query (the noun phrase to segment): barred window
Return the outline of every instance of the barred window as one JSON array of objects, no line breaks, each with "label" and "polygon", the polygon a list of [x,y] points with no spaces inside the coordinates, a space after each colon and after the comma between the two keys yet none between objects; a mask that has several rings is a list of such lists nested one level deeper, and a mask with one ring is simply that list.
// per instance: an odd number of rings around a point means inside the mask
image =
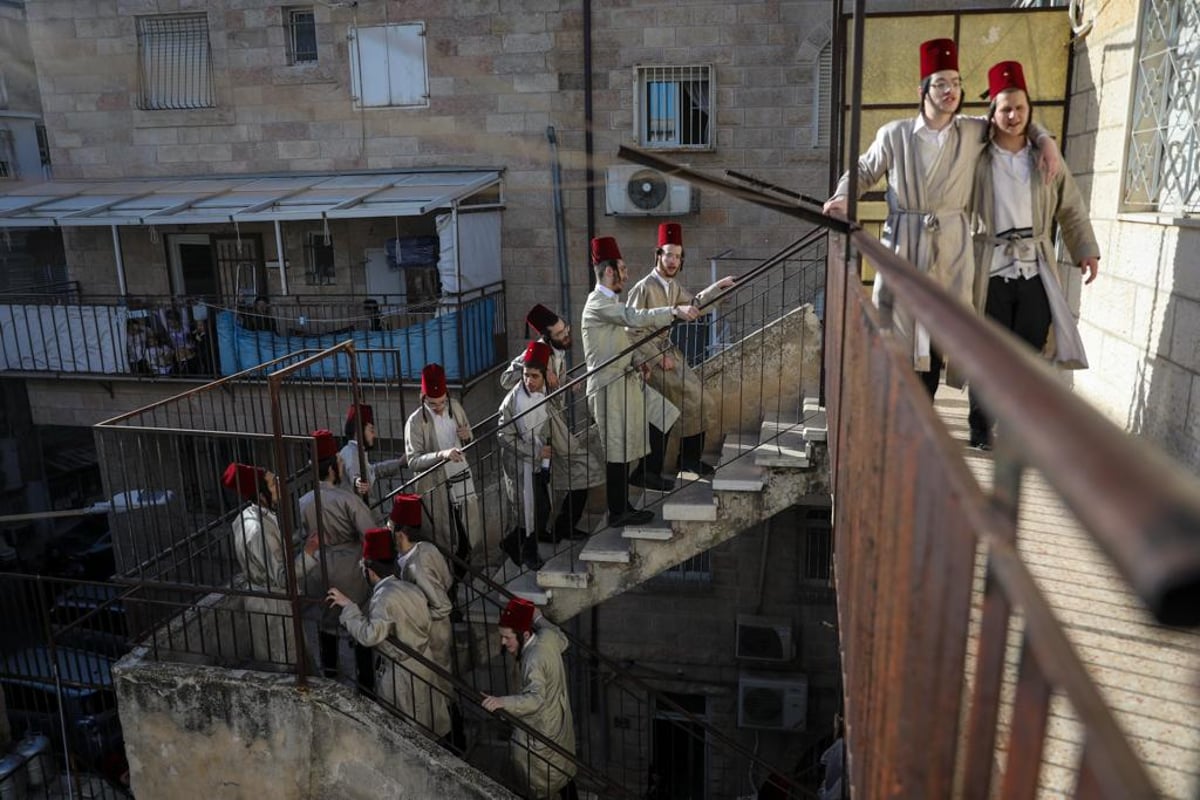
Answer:
[{"label": "barred window", "polygon": [[1200,212],[1200,98],[1195,90],[1200,77],[1200,0],[1144,0],[1142,7],[1123,197],[1125,209],[1187,214]]},{"label": "barred window", "polygon": [[662,581],[679,584],[707,584],[712,582],[713,576],[711,557],[711,551],[704,551],[664,570],[658,576]]},{"label": "barred window", "polygon": [[206,14],[179,15],[137,17],[137,28],[140,74],[140,94],[139,107],[146,110],[170,110],[206,108],[214,106],[212,61]]},{"label": "barred window", "polygon": [[686,66],[640,66],[635,68],[635,88],[636,108],[634,116],[635,132],[641,145],[650,148],[675,149],[712,149],[715,145],[712,106],[715,90],[712,65],[690,65]]},{"label": "barred window", "polygon": [[286,7],[284,11],[289,64],[316,63],[318,58],[315,17],[311,7]]},{"label": "barred window", "polygon": [[424,23],[412,23],[352,28],[349,35],[350,51],[351,88],[356,104],[360,107],[411,107],[428,105],[428,82],[426,60]]}]

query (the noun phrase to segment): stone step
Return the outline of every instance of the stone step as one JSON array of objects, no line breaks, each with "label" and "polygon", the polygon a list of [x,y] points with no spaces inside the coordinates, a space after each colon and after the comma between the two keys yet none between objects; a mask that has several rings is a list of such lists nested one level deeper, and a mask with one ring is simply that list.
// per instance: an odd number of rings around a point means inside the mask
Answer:
[{"label": "stone step", "polygon": [[579,560],[579,546],[581,542],[576,545],[574,558],[570,548],[568,548],[546,560],[543,566],[537,573],[537,584],[544,588],[558,588],[583,589],[590,585],[592,576],[586,564]]},{"label": "stone step", "polygon": [[552,592],[539,585],[537,581],[537,575],[534,571],[530,570],[522,573],[514,579],[506,584],[505,588],[514,595],[528,600],[538,606],[544,606],[548,604],[552,596]]},{"label": "stone step", "polygon": [[805,468],[809,466],[811,455],[811,444],[805,437],[803,431],[803,422],[792,416],[780,414],[781,415],[767,415],[760,428],[759,444],[755,452],[755,464],[761,467],[778,467]]},{"label": "stone step", "polygon": [[809,442],[823,442],[827,440],[828,430],[827,412],[823,407],[811,411],[806,408],[803,423],[803,434]]},{"label": "stone step", "polygon": [[621,529],[609,528],[596,534],[589,538],[579,555],[580,560],[590,562],[619,563],[629,563],[631,559],[631,541],[622,536]]},{"label": "stone step", "polygon": [[656,541],[668,541],[675,535],[670,522],[656,518],[643,525],[627,526],[621,529],[621,536],[628,539]]},{"label": "stone step", "polygon": [[665,500],[661,507],[661,516],[664,521],[716,521],[717,503],[710,480],[701,479],[679,488]]},{"label": "stone step", "polygon": [[756,447],[756,442],[751,441],[752,436],[732,435],[727,437],[722,451],[721,462],[712,480],[713,491],[760,492],[766,485],[766,469],[755,464],[753,451]]}]

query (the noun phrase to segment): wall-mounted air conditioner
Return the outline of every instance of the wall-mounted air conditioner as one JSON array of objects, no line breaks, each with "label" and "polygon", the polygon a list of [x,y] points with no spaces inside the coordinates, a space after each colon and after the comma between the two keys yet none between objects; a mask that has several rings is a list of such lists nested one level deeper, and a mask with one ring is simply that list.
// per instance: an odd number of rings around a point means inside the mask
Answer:
[{"label": "wall-mounted air conditioner", "polygon": [[669,177],[658,171],[637,165],[620,164],[609,166],[606,173],[606,213],[610,215],[627,216],[672,216],[689,214],[692,209],[692,187],[685,181]]},{"label": "wall-mounted air conditioner", "polygon": [[743,675],[739,677],[738,692],[738,727],[793,732],[802,732],[806,728],[808,679],[802,675],[779,679]]},{"label": "wall-mounted air conditioner", "polygon": [[739,659],[776,662],[789,661],[794,658],[791,620],[784,618],[766,617],[738,614],[736,620],[735,656]]}]

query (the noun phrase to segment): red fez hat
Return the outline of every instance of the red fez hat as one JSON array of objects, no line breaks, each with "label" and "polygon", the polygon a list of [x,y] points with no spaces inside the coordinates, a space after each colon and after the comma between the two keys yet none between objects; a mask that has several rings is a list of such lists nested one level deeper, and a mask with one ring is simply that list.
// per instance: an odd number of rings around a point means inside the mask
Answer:
[{"label": "red fez hat", "polygon": [[392,561],[395,557],[395,547],[392,532],[386,528],[372,528],[363,532],[362,558],[366,560],[381,561]]},{"label": "red fez hat", "polygon": [[317,454],[317,460],[322,461],[335,456],[338,452],[337,444],[331,431],[323,428],[312,433],[313,438],[316,440]]},{"label": "red fez hat", "polygon": [[591,251],[593,264],[597,264],[609,260],[618,260],[623,259],[616,241],[613,237],[598,237],[591,240]]},{"label": "red fez hat", "polygon": [[921,79],[925,78],[936,72],[947,70],[959,71],[958,62],[957,46],[952,39],[934,39],[921,43],[920,48],[920,59]]},{"label": "red fez hat", "polygon": [[355,420],[356,416],[360,416],[364,425],[369,424],[373,424],[373,410],[371,405],[367,404],[352,404],[349,408],[346,420],[348,423]]},{"label": "red fez hat", "polygon": [[447,390],[444,369],[438,363],[430,363],[423,368],[421,378],[421,393],[428,397],[438,398],[447,394]]},{"label": "red fez hat", "polygon": [[530,341],[525,351],[523,358],[523,364],[545,368],[548,364],[552,354],[550,346],[543,341]]},{"label": "red fez hat", "polygon": [[388,517],[395,526],[409,528],[420,528],[422,524],[422,509],[420,496],[415,494],[396,494],[393,499],[393,505]]},{"label": "red fez hat", "polygon": [[512,629],[516,632],[524,632],[532,630],[532,624],[536,609],[533,603],[523,598],[515,597],[510,599],[507,605],[502,611],[499,618],[499,626]]},{"label": "red fez hat", "polygon": [[560,321],[560,317],[553,311],[543,305],[539,304],[533,307],[529,312],[526,318],[526,323],[540,334],[545,335],[549,327]]},{"label": "red fez hat", "polygon": [[665,245],[677,245],[682,247],[682,229],[680,223],[669,222],[659,224],[658,231],[658,247],[662,247]]},{"label": "red fez hat", "polygon": [[1019,89],[1027,92],[1022,65],[1016,61],[1004,61],[996,64],[989,69],[988,74],[989,96],[993,101],[1002,92],[1011,89]]},{"label": "red fez hat", "polygon": [[260,481],[265,477],[265,469],[238,463],[230,463],[224,473],[222,479],[223,485],[234,492],[243,500],[253,500],[258,497]]}]

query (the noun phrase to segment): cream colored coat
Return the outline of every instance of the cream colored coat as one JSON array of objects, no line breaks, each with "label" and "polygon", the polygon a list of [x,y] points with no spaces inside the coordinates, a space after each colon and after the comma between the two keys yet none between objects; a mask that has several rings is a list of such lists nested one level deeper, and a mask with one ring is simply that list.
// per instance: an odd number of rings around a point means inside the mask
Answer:
[{"label": "cream colored coat", "polygon": [[[578,433],[572,432],[567,424],[565,395],[560,394],[549,401],[556,417],[562,422],[561,428],[556,424],[551,431],[551,445],[555,453],[551,466],[551,486],[557,492],[589,488],[603,484],[605,480],[603,445],[600,440],[598,430],[595,426],[589,425],[586,431]],[[501,387],[510,391],[522,381],[524,368],[524,354],[515,357],[500,378]],[[565,357],[561,351],[552,350],[550,368],[565,382]]]},{"label": "cream colored coat", "polygon": [[451,725],[446,696],[438,689],[443,683],[428,667],[387,641],[392,635],[425,657],[433,661],[429,646],[431,619],[425,597],[416,586],[389,576],[379,581],[373,589],[366,616],[355,603],[347,604],[341,611],[340,620],[357,643],[376,649],[376,692],[384,702],[397,708],[404,716],[438,737],[447,735]]},{"label": "cream colored coat", "polygon": [[[939,283],[950,294],[968,306],[973,302],[974,256],[968,217],[976,165],[986,145],[989,124],[985,118],[956,116],[934,166],[919,163],[915,129],[918,117],[889,122],[880,128],[870,148],[858,159],[858,191],[861,196],[886,175],[888,212],[880,241]],[[928,337],[907,310],[897,305],[893,311],[896,329],[910,344],[915,369],[927,372],[930,366]],[[834,197],[848,197],[849,173],[845,173],[834,192]],[[877,276],[875,284],[876,301],[883,286],[882,276]]]},{"label": "cream colored coat", "polygon": [[[408,465],[414,474],[420,474],[441,462],[436,455],[440,448],[431,414],[423,403],[409,416],[405,426],[405,442]],[[433,536],[452,552],[456,547],[450,515],[449,489],[444,468],[440,468],[418,479],[415,490],[425,498],[426,518],[431,514]],[[473,550],[472,561],[483,557],[481,544],[485,538],[484,524],[480,511],[478,494],[473,491],[462,502],[462,518]],[[470,422],[461,404],[457,400],[449,399],[448,411],[457,426],[470,427]],[[460,446],[467,444],[470,439],[458,442]]]},{"label": "cream colored coat", "polygon": [[[452,573],[444,556],[431,542],[416,542],[400,573],[400,579],[417,587],[425,597],[431,620],[429,639],[430,658],[449,673],[453,673],[452,642],[452,625],[449,617],[452,610],[452,604],[448,595],[448,590],[453,581]],[[449,684],[442,688],[450,689]]]},{"label": "cream colored coat", "polygon": [[[575,754],[575,735],[562,654],[569,647],[566,637],[552,624],[539,615],[534,624],[534,636],[524,647],[518,661],[514,685],[521,687],[517,694],[500,697],[504,710],[569,753]],[[550,797],[563,788],[575,775],[576,765],[536,739],[530,739],[523,730],[514,728],[511,743],[511,756],[518,773],[535,796],[539,798]]]},{"label": "cream colored coat", "polygon": [[644,384],[633,351],[602,370],[595,369],[633,343],[626,328],[661,327],[669,324],[673,317],[669,308],[646,310],[628,308],[618,297],[610,297],[598,287],[589,294],[582,314],[581,335],[589,375],[587,385],[589,407],[605,447],[605,461],[613,463],[631,463],[648,454],[648,421],[663,431],[668,431],[680,414],[678,409],[654,389]]},{"label": "cream colored coat", "polygon": [[[1032,220],[1033,238],[1038,239],[1039,271],[1050,307],[1053,333],[1047,346],[1053,348],[1048,355],[1058,366],[1068,369],[1082,369],[1088,366],[1085,350],[1072,312],[1060,282],[1057,261],[1050,235],[1056,219],[1072,260],[1077,263],[1086,258],[1100,256],[1100,251],[1080,193],[1069,171],[1065,167],[1049,185],[1043,180],[1034,163],[1031,167]],[[986,305],[992,255],[995,244],[993,219],[995,212],[993,164],[990,146],[980,160],[976,171],[973,225],[974,230],[976,274],[974,284],[974,301],[976,309],[982,314]],[[1029,155],[1032,162],[1037,158],[1032,150]]]},{"label": "cream colored coat", "polygon": [[[639,360],[648,361],[667,355],[676,363],[673,370],[665,371],[654,361],[647,382],[680,410],[680,435],[687,437],[709,430],[717,409],[716,399],[704,391],[701,381],[686,361],[685,355],[671,340],[668,331],[664,331],[639,348]],[[669,282],[670,289],[665,287],[652,271],[629,290],[626,303],[629,307],[640,309],[652,309],[693,303],[702,304],[707,298],[704,291],[695,297],[675,279]],[[631,329],[630,334],[636,341],[651,333],[655,327]]]},{"label": "cream colored coat", "polygon": [[[277,594],[288,594],[285,553],[276,513],[250,502],[232,522],[234,552],[249,589]],[[293,637],[292,604],[287,600],[249,596],[244,599],[244,607],[247,613],[253,656],[256,661],[267,663],[294,663],[297,655]]]}]

